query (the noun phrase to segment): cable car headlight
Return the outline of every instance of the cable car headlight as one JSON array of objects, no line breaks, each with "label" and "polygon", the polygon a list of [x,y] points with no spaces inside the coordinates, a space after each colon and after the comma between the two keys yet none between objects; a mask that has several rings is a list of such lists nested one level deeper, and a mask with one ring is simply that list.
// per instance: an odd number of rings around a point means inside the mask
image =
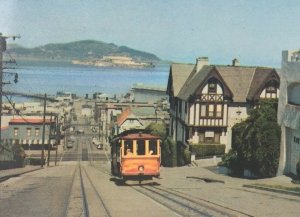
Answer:
[{"label": "cable car headlight", "polygon": [[144,166],[139,166],[138,169],[139,172],[143,172],[144,170]]}]

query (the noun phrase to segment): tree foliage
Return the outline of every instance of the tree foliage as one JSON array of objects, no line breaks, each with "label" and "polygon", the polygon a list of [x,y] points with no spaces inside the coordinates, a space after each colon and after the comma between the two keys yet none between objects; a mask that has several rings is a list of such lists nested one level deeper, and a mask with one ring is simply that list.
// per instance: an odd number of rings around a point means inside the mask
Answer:
[{"label": "tree foliage", "polygon": [[152,134],[157,136],[161,137],[162,140],[165,140],[167,137],[167,129],[165,124],[163,123],[152,123],[148,125],[146,129],[151,131]]},{"label": "tree foliage", "polygon": [[177,145],[176,147],[176,142],[171,138],[167,136],[167,128],[165,124],[161,123],[151,123],[146,129],[150,130],[152,135],[160,136],[162,141],[161,150],[162,165],[170,167],[178,165],[177,164],[177,155],[176,151]]},{"label": "tree foliage", "polygon": [[[277,123],[277,102],[273,100],[265,100],[256,108],[251,110],[248,118],[244,121],[235,125],[232,129],[232,149],[231,156],[235,156],[231,159],[226,159],[233,162],[227,162],[236,173],[241,174],[243,169],[250,169],[257,177],[271,177],[276,175],[279,161],[280,147],[280,142],[281,130]],[[233,152],[237,155],[232,155]]]}]

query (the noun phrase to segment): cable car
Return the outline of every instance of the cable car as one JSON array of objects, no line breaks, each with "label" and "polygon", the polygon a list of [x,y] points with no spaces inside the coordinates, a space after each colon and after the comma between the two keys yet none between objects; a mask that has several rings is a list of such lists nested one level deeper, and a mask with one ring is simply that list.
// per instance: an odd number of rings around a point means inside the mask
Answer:
[{"label": "cable car", "polygon": [[143,132],[140,130],[133,130],[129,131],[126,131],[118,135],[118,136],[111,140],[111,171],[113,175],[123,178],[123,180],[132,179],[144,180],[145,179],[151,179],[154,177],[159,177],[160,173],[161,156],[160,141],[161,143],[160,137],[151,134],[145,131]]}]

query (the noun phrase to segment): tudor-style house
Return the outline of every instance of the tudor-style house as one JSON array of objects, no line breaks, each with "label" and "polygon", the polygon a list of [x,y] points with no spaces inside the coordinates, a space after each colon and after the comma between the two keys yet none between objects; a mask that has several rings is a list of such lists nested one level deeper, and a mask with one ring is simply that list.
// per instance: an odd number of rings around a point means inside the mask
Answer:
[{"label": "tudor-style house", "polygon": [[170,103],[170,126],[169,135],[175,140],[187,145],[194,144],[225,144],[227,153],[231,147],[231,129],[233,125],[247,118],[248,114],[248,109],[256,105],[261,99],[272,98],[278,98],[279,92],[279,76],[274,68],[241,66],[236,58],[232,61],[232,65],[223,66],[219,65],[210,65],[207,57],[197,58],[196,64],[172,64],[170,68],[167,91]]}]

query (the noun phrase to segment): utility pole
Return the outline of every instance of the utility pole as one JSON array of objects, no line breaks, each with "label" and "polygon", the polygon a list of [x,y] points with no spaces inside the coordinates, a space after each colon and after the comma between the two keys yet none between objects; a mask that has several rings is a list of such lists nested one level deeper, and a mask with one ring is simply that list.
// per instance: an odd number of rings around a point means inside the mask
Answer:
[{"label": "utility pole", "polygon": [[57,164],[57,159],[58,149],[58,145],[60,145],[60,128],[59,128],[60,126],[58,124],[58,116],[56,116],[56,135],[55,133],[56,137],[56,146],[55,161],[55,167]]},{"label": "utility pole", "polygon": [[46,93],[44,96],[44,106],[43,121],[43,126],[42,141],[42,145],[41,160],[41,166],[43,169],[44,161],[44,150],[45,134],[45,121],[46,117],[45,119],[46,113]]},{"label": "utility pole", "polygon": [[52,136],[52,114],[51,112],[50,121],[49,135],[48,150],[48,158],[47,165],[49,168],[50,164],[50,143]]},{"label": "utility pole", "polygon": [[2,89],[3,89],[2,85],[3,79],[3,53],[6,49],[6,41],[4,37],[3,38],[2,33],[0,33],[0,95],[1,93],[0,100],[0,145],[2,142],[2,137],[1,133],[2,134],[1,130],[2,112],[2,97],[3,93]]},{"label": "utility pole", "polygon": [[0,34],[0,144],[1,146],[2,137],[1,130],[2,112],[2,105],[3,87],[3,52],[7,51],[6,50],[6,39],[9,38],[13,38],[14,41],[16,38],[20,38],[20,36],[3,36],[1,32]]}]

